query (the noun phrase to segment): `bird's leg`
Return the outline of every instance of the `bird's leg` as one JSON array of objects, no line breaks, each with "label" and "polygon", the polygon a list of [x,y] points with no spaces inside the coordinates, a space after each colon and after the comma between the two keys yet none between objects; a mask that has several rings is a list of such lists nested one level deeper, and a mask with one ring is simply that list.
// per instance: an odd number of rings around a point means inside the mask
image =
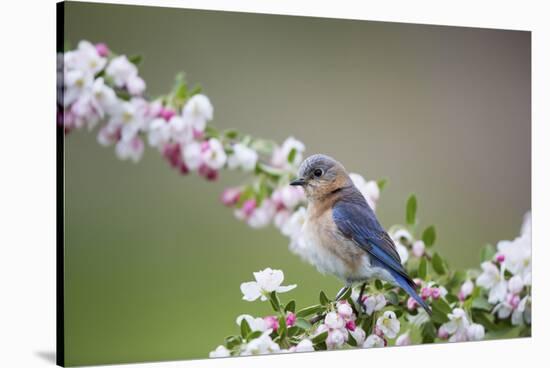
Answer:
[{"label": "bird's leg", "polygon": [[362,297],[366,286],[366,282],[364,282],[361,286],[359,295],[357,299],[357,303],[360,307],[363,311],[364,310],[364,306],[362,302]]}]

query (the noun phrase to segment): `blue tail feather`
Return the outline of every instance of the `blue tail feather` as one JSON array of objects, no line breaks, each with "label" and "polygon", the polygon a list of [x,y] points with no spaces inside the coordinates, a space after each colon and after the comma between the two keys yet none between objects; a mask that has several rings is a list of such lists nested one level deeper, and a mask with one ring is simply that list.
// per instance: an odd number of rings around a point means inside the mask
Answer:
[{"label": "blue tail feather", "polygon": [[413,281],[404,277],[404,276],[399,273],[395,271],[390,269],[389,271],[392,275],[397,284],[411,296],[418,304],[424,308],[429,315],[433,315],[431,309],[423,299],[417,294],[415,289],[415,285]]}]

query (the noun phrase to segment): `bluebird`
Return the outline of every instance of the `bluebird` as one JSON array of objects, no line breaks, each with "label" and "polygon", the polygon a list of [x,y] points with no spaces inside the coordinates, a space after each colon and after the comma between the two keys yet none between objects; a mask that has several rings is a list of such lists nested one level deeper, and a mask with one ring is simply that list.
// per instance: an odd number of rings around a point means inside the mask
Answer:
[{"label": "bluebird", "polygon": [[362,283],[360,298],[367,282],[373,279],[381,279],[400,287],[431,315],[431,309],[416,292],[416,285],[402,265],[393,240],[380,224],[365,198],[354,185],[343,165],[331,157],[321,154],[317,154],[307,158],[300,166],[297,178],[290,185],[303,186],[308,202],[306,218],[303,229],[304,240],[308,250],[309,259],[321,273],[333,274],[344,281],[345,285],[336,296],[337,300],[354,284]]}]

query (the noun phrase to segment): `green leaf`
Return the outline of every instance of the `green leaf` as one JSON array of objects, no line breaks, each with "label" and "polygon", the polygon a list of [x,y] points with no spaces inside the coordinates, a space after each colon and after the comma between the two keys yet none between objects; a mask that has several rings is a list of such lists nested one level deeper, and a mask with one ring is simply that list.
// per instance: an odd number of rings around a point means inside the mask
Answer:
[{"label": "green leaf", "polygon": [[256,166],[256,172],[258,173],[262,173],[266,174],[275,178],[279,178],[280,177],[284,174],[283,170],[272,167],[264,163],[259,162]]},{"label": "green leaf", "polygon": [[387,293],[386,298],[389,303],[393,305],[397,305],[399,303],[399,299],[397,293],[393,292],[395,291],[391,291]]},{"label": "green leaf", "polygon": [[431,247],[434,243],[436,238],[436,234],[435,227],[432,225],[425,229],[422,235],[422,239],[426,247]]},{"label": "green leaf", "polygon": [[243,318],[240,325],[241,335],[244,339],[245,338],[250,334],[251,330],[251,329],[247,321]]},{"label": "green leaf", "polygon": [[301,329],[299,326],[294,325],[294,326],[289,327],[287,330],[287,335],[288,337],[292,337],[300,333]]},{"label": "green leaf", "polygon": [[426,279],[427,273],[427,262],[425,257],[422,257],[419,264],[418,269],[418,277],[424,280]]},{"label": "green leaf", "polygon": [[493,307],[485,298],[481,297],[476,297],[472,302],[472,308],[483,310],[490,312],[492,311]]},{"label": "green leaf", "polygon": [[294,300],[290,300],[292,301],[288,302],[284,309],[285,312],[290,312],[294,313],[296,305],[296,304]]},{"label": "green leaf", "polygon": [[229,139],[234,139],[238,137],[239,133],[237,130],[233,129],[229,129],[224,131],[224,135]]},{"label": "green leaf", "polygon": [[229,349],[231,349],[236,346],[241,344],[242,340],[240,336],[229,336],[225,338],[225,346]]},{"label": "green leaf", "polygon": [[381,179],[377,181],[377,185],[378,185],[380,191],[382,191],[385,187],[387,184],[387,179],[383,178],[385,179]]},{"label": "green leaf", "polygon": [[294,325],[302,329],[307,330],[311,328],[312,326],[310,322],[303,318],[297,318]]},{"label": "green leaf", "polygon": [[189,92],[189,96],[193,96],[202,92],[202,86],[198,84],[193,87],[193,89]]},{"label": "green leaf", "polygon": [[287,158],[289,163],[292,164],[294,161],[296,157],[297,152],[296,148],[292,148],[290,152],[289,153]]},{"label": "green leaf", "polygon": [[274,311],[279,312],[281,308],[281,303],[275,290],[270,294],[270,302],[274,310]]},{"label": "green leaf", "polygon": [[496,253],[496,250],[494,246],[490,244],[487,244],[482,247],[480,256],[481,260],[481,262],[490,261],[492,260]]},{"label": "green leaf", "polygon": [[296,315],[298,317],[306,317],[317,313],[325,310],[325,307],[321,305],[314,305],[302,309],[297,312]]},{"label": "green leaf", "polygon": [[352,288],[350,287],[348,287],[344,293],[342,295],[339,300],[345,300],[350,299],[352,292]]},{"label": "green leaf", "polygon": [[218,138],[220,134],[218,130],[214,128],[210,125],[207,125],[204,132],[206,137],[209,138]]},{"label": "green leaf", "polygon": [[351,333],[348,333],[348,338],[347,343],[351,346],[355,347],[357,346],[357,342],[356,341]]},{"label": "green leaf", "polygon": [[421,326],[421,330],[422,342],[425,343],[432,343],[437,335],[437,332],[434,324],[430,321],[425,323]]},{"label": "green leaf", "polygon": [[407,224],[412,225],[414,225],[416,221],[417,201],[415,194],[411,195],[407,201],[406,208],[406,220]]},{"label": "green leaf", "polygon": [[134,56],[130,56],[128,59],[130,62],[137,66],[142,62],[143,58],[141,55],[132,55]]},{"label": "green leaf", "polygon": [[452,311],[451,307],[441,298],[437,299],[434,299],[431,304],[433,314],[432,315],[431,320],[437,323],[441,324],[447,322],[448,320],[447,314],[450,314]]},{"label": "green leaf", "polygon": [[325,341],[327,339],[328,335],[328,331],[325,331],[312,338],[312,340],[311,340],[314,345]]},{"label": "green leaf", "polygon": [[383,289],[383,285],[381,281],[382,280],[376,279],[374,285],[375,283],[375,286],[377,290],[381,290]]},{"label": "green leaf", "polygon": [[324,291],[321,291],[319,296],[319,300],[321,305],[326,306],[328,303],[329,305],[329,300]]},{"label": "green leaf", "polygon": [[261,336],[262,335],[262,331],[253,331],[249,333],[246,338],[246,341],[250,341]]},{"label": "green leaf", "polygon": [[446,269],[444,263],[444,262],[440,255],[437,252],[433,254],[431,262],[433,268],[438,274],[443,275],[446,273]]}]

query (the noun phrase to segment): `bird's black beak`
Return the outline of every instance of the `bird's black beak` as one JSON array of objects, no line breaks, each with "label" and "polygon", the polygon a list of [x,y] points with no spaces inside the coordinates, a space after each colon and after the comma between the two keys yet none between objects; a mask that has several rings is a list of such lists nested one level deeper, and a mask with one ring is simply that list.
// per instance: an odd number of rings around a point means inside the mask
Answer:
[{"label": "bird's black beak", "polygon": [[307,183],[306,182],[303,178],[298,178],[290,182],[290,185],[295,186],[303,186]]}]

